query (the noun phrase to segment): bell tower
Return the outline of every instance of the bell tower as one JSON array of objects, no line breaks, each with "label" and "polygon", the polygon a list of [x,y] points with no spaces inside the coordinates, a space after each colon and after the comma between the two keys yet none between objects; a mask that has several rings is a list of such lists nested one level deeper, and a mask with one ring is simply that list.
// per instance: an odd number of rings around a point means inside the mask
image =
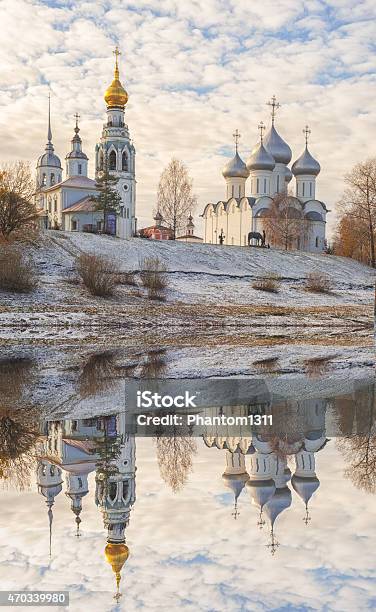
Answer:
[{"label": "bell tower", "polygon": [[116,233],[119,237],[128,239],[136,233],[136,217],[135,213],[136,193],[135,164],[135,148],[130,138],[128,126],[125,122],[124,112],[128,99],[128,94],[122,85],[119,78],[119,57],[121,53],[117,46],[114,52],[115,60],[114,79],[106,91],[104,97],[107,107],[107,120],[103,127],[102,136],[96,147],[96,176],[100,176],[101,172],[106,170],[119,179],[115,187],[121,198],[120,211],[117,217],[117,224]]}]

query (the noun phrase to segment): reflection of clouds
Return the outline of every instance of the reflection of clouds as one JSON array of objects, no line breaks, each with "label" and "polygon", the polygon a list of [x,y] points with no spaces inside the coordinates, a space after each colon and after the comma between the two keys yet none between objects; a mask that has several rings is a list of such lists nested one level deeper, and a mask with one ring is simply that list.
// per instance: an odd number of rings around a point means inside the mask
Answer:
[{"label": "reflection of clouds", "polygon": [[[375,591],[371,579],[374,575],[371,561],[375,544],[372,497],[355,489],[343,476],[343,462],[334,445],[327,445],[317,456],[321,487],[311,501],[313,519],[308,527],[302,521],[303,507],[296,495],[290,508],[278,517],[278,529],[281,545],[273,558],[267,551],[265,534],[257,529],[258,513],[243,490],[239,498],[240,514],[237,521],[232,520],[222,480],[224,453],[200,445],[188,483],[178,495],[172,495],[160,478],[151,439],[137,439],[137,496],[127,533],[130,556],[123,570],[123,598],[119,610],[147,609],[228,610],[257,610],[305,607],[315,609],[346,610],[365,609]],[[54,509],[53,557],[48,563],[48,529],[42,499],[35,493],[17,494],[5,491],[1,500],[2,526],[1,567],[7,570],[3,588],[26,586],[41,589],[65,587],[75,591],[70,609],[79,612],[90,609],[115,610],[112,600],[113,575],[103,556],[106,533],[93,498],[95,484],[92,474],[89,478],[90,494],[83,500],[82,525],[83,537],[77,541],[69,501],[63,496],[57,497]]]}]

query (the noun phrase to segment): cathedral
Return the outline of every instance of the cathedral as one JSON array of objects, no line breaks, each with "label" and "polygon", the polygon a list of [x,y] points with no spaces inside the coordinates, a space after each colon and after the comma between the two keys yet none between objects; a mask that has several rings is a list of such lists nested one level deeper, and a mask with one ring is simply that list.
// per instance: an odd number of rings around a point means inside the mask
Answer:
[{"label": "cathedral", "polygon": [[[250,232],[264,238],[263,242],[275,246],[282,246],[281,234],[285,235],[285,248],[303,250],[313,252],[324,252],[326,245],[325,231],[327,208],[324,202],[316,199],[316,180],[321,168],[308,149],[308,137],[310,133],[308,126],[304,129],[305,139],[305,148],[299,158],[289,167],[292,157],[292,152],[288,144],[284,141],[275,128],[275,115],[279,106],[274,95],[268,105],[272,108],[270,129],[264,137],[265,125],[261,122],[259,126],[260,140],[251,153],[246,163],[241,158],[238,152],[239,131],[234,132],[235,144],[235,155],[224,167],[222,173],[226,183],[226,197],[217,203],[207,203],[202,216],[204,220],[204,243],[246,246],[252,238],[247,236]],[[294,176],[295,182],[293,193],[287,189]],[[281,211],[276,216],[275,210]]]},{"label": "cathedral", "polygon": [[98,194],[95,180],[88,177],[88,157],[84,151],[78,123],[79,115],[75,115],[76,122],[70,150],[65,157],[65,175],[64,179],[61,160],[55,152],[52,140],[50,105],[49,99],[48,127],[47,142],[44,153],[38,158],[35,197],[41,225],[47,229],[59,229],[70,231],[108,232],[126,240],[136,233],[135,203],[136,199],[135,161],[135,149],[131,141],[127,124],[124,119],[124,112],[129,96],[120,81],[118,59],[120,52],[116,47],[114,78],[104,95],[107,108],[107,117],[100,140],[95,149],[95,179],[100,178],[106,167],[118,180],[115,187],[121,199],[118,214],[109,212],[106,216],[106,228],[104,228],[104,211],[97,210],[92,198]]}]

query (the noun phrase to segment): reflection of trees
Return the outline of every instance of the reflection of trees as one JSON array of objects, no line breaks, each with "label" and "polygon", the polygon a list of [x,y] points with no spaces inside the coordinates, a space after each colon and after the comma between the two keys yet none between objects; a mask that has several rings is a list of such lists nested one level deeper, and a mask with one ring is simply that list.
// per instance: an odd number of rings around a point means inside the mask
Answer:
[{"label": "reflection of trees", "polygon": [[352,398],[343,397],[334,399],[334,407],[337,413],[337,421],[341,432],[348,437],[338,438],[337,445],[348,464],[344,472],[345,476],[351,480],[356,487],[371,493],[376,493],[376,427],[375,418],[376,414],[375,397],[375,386],[374,382],[366,387],[355,391]]},{"label": "reflection of trees", "polygon": [[38,425],[36,417],[32,418],[29,411],[26,415],[23,411],[18,410],[13,418],[8,415],[0,417],[0,479],[8,481],[21,490],[28,487],[30,483],[31,474],[35,463],[35,446],[39,437]]},{"label": "reflection of trees", "polygon": [[0,479],[11,483],[19,489],[23,489],[29,486],[35,459],[35,446],[39,437],[39,424],[36,407],[30,404],[30,389],[34,381],[34,363],[31,359],[17,357],[0,360],[0,387],[1,391],[0,406]]},{"label": "reflection of trees", "polygon": [[173,492],[177,492],[182,489],[188,478],[188,474],[192,471],[192,457],[197,451],[197,445],[194,439],[189,437],[179,436],[174,434],[169,437],[156,437],[157,453],[157,458],[162,479],[170,486]]},{"label": "reflection of trees", "polygon": [[107,417],[102,417],[103,425],[103,436],[95,439],[95,448],[93,452],[99,457],[96,462],[97,478],[100,480],[107,482],[109,477],[117,473],[118,471],[115,461],[119,455],[121,450],[122,436],[117,434],[114,426],[116,422],[116,416],[112,415]]}]

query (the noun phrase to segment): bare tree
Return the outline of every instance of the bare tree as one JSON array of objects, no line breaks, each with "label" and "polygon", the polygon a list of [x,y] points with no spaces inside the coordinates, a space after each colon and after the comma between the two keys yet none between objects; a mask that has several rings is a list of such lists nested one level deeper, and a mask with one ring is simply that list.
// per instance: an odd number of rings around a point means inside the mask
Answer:
[{"label": "bare tree", "polygon": [[169,485],[174,493],[182,489],[187,480],[189,471],[192,471],[192,455],[197,452],[197,446],[195,440],[189,437],[176,435],[157,437],[156,441],[157,449],[157,458],[162,479]]},{"label": "bare tree", "polygon": [[159,182],[157,199],[158,205],[158,209],[161,213],[165,222],[173,231],[174,240],[178,232],[182,231],[187,221],[188,216],[194,209],[197,203],[197,199],[192,190],[192,180],[189,176],[185,165],[177,159],[173,158],[167,167],[163,171]]},{"label": "bare tree", "polygon": [[338,205],[341,216],[345,215],[349,218],[356,220],[357,224],[362,226],[363,238],[368,246],[369,254],[369,262],[372,267],[376,268],[376,253],[375,240],[376,218],[376,158],[372,158],[355,166],[350,173],[345,176],[345,183],[347,187]]},{"label": "bare tree", "polygon": [[301,211],[294,206],[295,199],[293,196],[284,194],[277,194],[273,199],[271,206],[267,213],[263,218],[263,225],[268,238],[274,245],[287,250],[294,248],[300,248],[304,243],[307,238],[308,230],[308,225]]},{"label": "bare tree", "polygon": [[33,197],[34,185],[29,165],[23,161],[18,161],[12,164],[8,164],[0,168],[0,233],[6,240],[13,233],[31,226],[35,220],[37,215]]}]

